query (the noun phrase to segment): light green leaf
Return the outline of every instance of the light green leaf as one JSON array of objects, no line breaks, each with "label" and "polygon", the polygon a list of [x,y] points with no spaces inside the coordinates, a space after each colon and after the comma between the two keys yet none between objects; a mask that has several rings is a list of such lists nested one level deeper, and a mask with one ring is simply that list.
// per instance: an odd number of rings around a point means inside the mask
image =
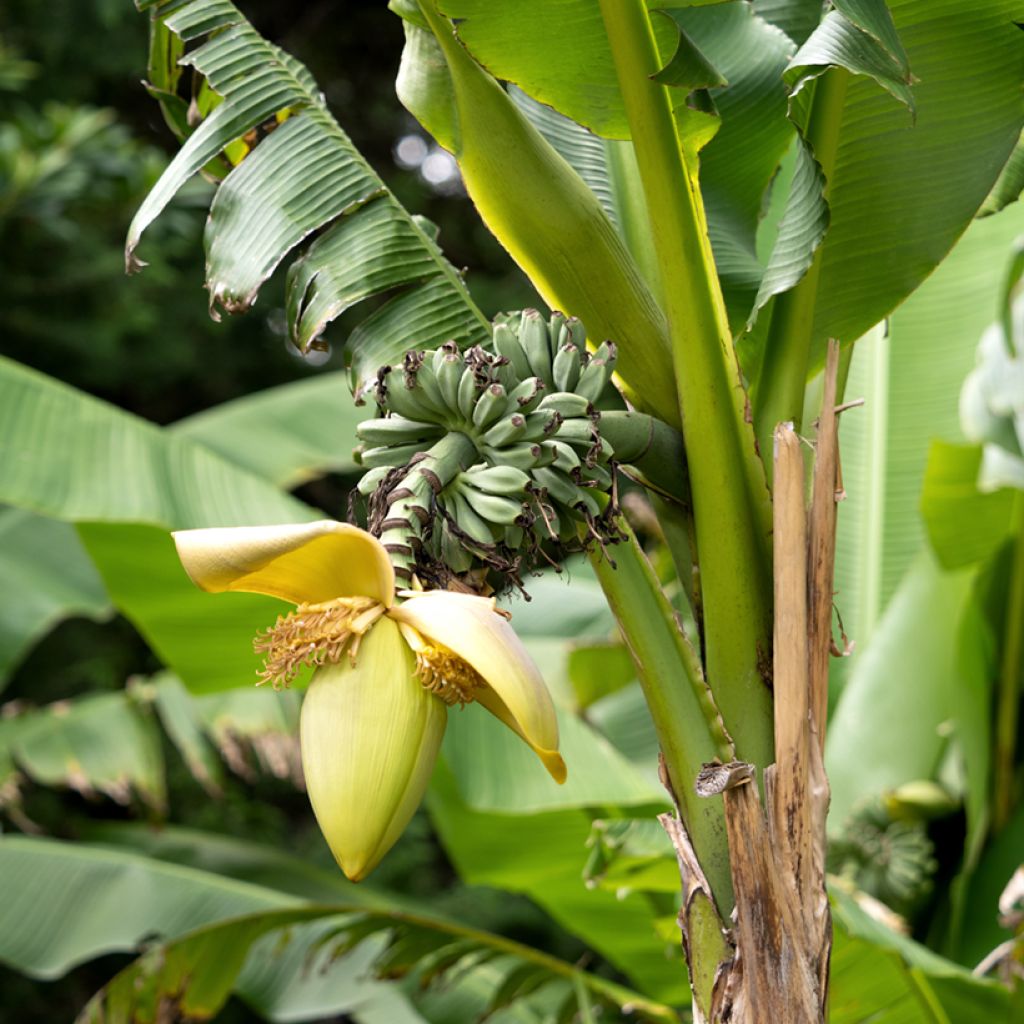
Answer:
[{"label": "light green leaf", "polygon": [[460,713],[450,714],[443,748],[463,799],[472,810],[518,815],[574,807],[597,806],[667,806],[667,793],[655,782],[646,778],[593,729],[569,713],[559,713],[559,749],[569,771],[565,785],[555,785],[531,750],[492,716],[471,707]]},{"label": "light green leaf", "polygon": [[9,835],[0,838],[0,857],[3,898],[0,902],[0,960],[36,978],[54,978],[86,960],[112,952],[127,952],[137,948],[148,935],[177,936],[208,923],[235,915],[297,906],[302,901],[280,892],[125,853],[113,853],[75,844]]},{"label": "light green leaf", "polygon": [[836,600],[849,636],[857,643],[854,665],[869,643],[876,621],[925,538],[920,512],[921,489],[931,439],[960,440],[958,398],[964,378],[973,367],[977,338],[998,317],[1006,254],[1024,225],[1024,212],[1014,206],[998,216],[973,224],[945,262],[892,317],[887,337],[877,334],[859,343],[853,354],[846,390],[847,399],[866,398],[866,406],[842,414],[840,438],[845,498],[838,510]]},{"label": "light green leaf", "polygon": [[[685,31],[677,22],[679,33],[676,50],[667,64],[654,76],[654,80],[668,86],[683,88],[688,91],[709,89],[713,87],[728,85],[727,79],[715,68],[687,35]],[[670,18],[677,13],[673,10],[663,10]]]},{"label": "light green leaf", "polygon": [[211,796],[220,796],[222,776],[221,765],[212,748],[205,739],[192,697],[178,679],[168,673],[164,673],[142,685],[148,699],[152,701],[162,726],[182,757],[193,776]]},{"label": "light green leaf", "polygon": [[[24,973],[41,978],[57,978],[77,964],[109,952],[133,952],[155,936],[165,941],[183,937],[207,925],[248,914],[275,914],[292,919],[312,916],[308,901],[264,884],[254,884],[130,852],[12,836],[0,838],[0,888],[2,892],[0,959]],[[289,1003],[301,1005],[301,996],[293,990],[301,983],[317,944],[333,921],[325,924],[293,928],[289,945],[282,950],[279,937],[256,946],[238,980],[237,991],[258,1010],[279,1006],[287,1018]],[[405,1008],[404,1000],[365,975],[376,949],[371,945],[318,975],[309,996],[319,996],[322,1010],[330,1015],[382,998],[385,1006]],[[356,909],[368,901],[351,885],[344,894],[337,892],[327,899]],[[238,951],[221,944],[205,959],[219,971],[228,955]],[[49,927],[56,916],[62,921],[59,928]],[[178,834],[175,841],[188,844],[189,838]],[[323,907],[314,915],[324,917]]]},{"label": "light green leaf", "polygon": [[587,710],[587,719],[620,751],[636,765],[647,771],[651,778],[657,778],[659,749],[657,736],[651,714],[638,682],[596,701]]},{"label": "light green leaf", "polygon": [[76,1018],[76,1024],[133,1024],[139,1020],[157,1020],[159,1015],[171,1014],[182,1019],[210,1019],[218,1013],[230,996],[253,945],[269,933],[325,916],[324,910],[300,907],[293,909],[265,912],[207,926],[165,945],[155,947],[119,973],[93,997]]},{"label": "light green leaf", "polygon": [[[119,851],[22,838],[0,839],[0,877],[19,890],[16,898],[4,900],[0,957],[37,976],[52,976],[76,962],[105,951],[136,948],[141,923],[169,944],[155,947],[118,975],[83,1012],[79,1020],[133,1021],[146,1016],[167,997],[187,1015],[212,1016],[235,988],[259,1010],[280,1001],[287,983],[295,984],[315,960],[319,973],[338,971],[325,1009],[332,1015],[350,1009],[358,1011],[382,989],[366,977],[375,969],[396,977],[417,966],[426,954],[442,955],[455,946],[483,960],[528,964],[552,982],[579,981],[594,999],[611,1008],[630,1004],[643,1020],[676,1021],[675,1013],[637,993],[523,945],[351,886],[331,902],[312,903],[273,889]],[[64,908],[64,900],[78,898],[82,913],[71,912],[54,943],[39,908]],[[255,962],[249,957],[255,938],[295,925],[276,942],[261,944]],[[462,966],[460,957],[449,960],[453,983]],[[283,963],[278,963],[284,943],[297,945]],[[8,914],[22,910],[29,900],[37,912]],[[78,930],[86,920],[92,923],[91,935]],[[112,910],[117,903],[132,905],[125,913]],[[114,914],[105,918],[100,911],[107,906]],[[437,980],[446,980],[444,969],[437,971]]]},{"label": "light green leaf", "polygon": [[636,673],[632,659],[624,645],[618,642],[599,644],[577,644],[570,649],[567,668],[579,708],[587,708],[597,700],[620,690],[636,679]]},{"label": "light green leaf", "polygon": [[172,434],[68,386],[0,356],[0,500],[66,521],[144,522],[167,529],[309,520],[312,510],[255,476],[238,468],[194,442]]},{"label": "light green leaf", "polygon": [[[316,232],[322,232],[289,273],[289,332],[295,345],[304,352],[332,319],[360,300],[401,286],[410,314],[428,324],[443,319],[443,336],[420,337],[409,331],[390,338],[387,352],[379,340],[373,353],[359,352],[359,335],[352,338],[354,376],[357,387],[371,379],[379,365],[399,358],[410,345],[455,338],[470,344],[487,338],[488,324],[470,298],[462,280],[421,225],[400,206],[328,112],[314,79],[300,63],[259,36],[234,5],[224,0],[165,0],[149,6],[159,30],[154,34],[151,61],[165,78],[177,73],[165,64],[175,62],[193,68],[201,85],[220,99],[185,141],[137,213],[127,234],[126,255],[130,268],[142,266],[134,254],[143,233],[187,180],[225,150],[240,164],[226,175],[212,202],[206,233],[207,281],[211,304],[235,313],[252,306],[260,286],[289,253]],[[203,40],[179,59],[179,47],[167,45],[167,28],[187,44]],[[363,268],[361,248],[373,246],[376,256]],[[235,141],[247,135],[240,153]],[[247,133],[265,136],[255,143]]]},{"label": "light green leaf", "polygon": [[0,578],[5,582],[0,597],[0,687],[30,648],[61,620],[78,615],[101,618],[109,614],[110,603],[99,576],[82,549],[72,527],[18,509],[0,508]]},{"label": "light green leaf", "polygon": [[198,442],[231,462],[264,478],[284,489],[290,489],[327,472],[351,471],[356,468],[351,455],[356,424],[373,413],[371,408],[354,406],[344,373],[322,374],[246,396],[178,421],[170,427],[171,432]]},{"label": "light green leaf", "polygon": [[839,11],[853,24],[880,44],[904,77],[908,77],[908,59],[885,0],[834,0],[833,6]]},{"label": "light green leaf", "polygon": [[953,445],[938,441],[932,442],[921,495],[921,510],[930,543],[942,565],[950,570],[989,558],[1008,538],[1012,528],[1014,492],[1005,488],[985,494],[977,488],[982,460],[982,447],[975,445]]},{"label": "light green leaf", "polygon": [[988,735],[984,725],[988,696],[984,654],[976,649],[985,637],[961,629],[972,598],[972,572],[942,573],[925,552],[916,561],[893,598],[870,643],[858,659],[830,723],[826,760],[832,791],[830,829],[838,831],[857,801],[911,781],[935,777],[952,734],[960,744],[971,744],[968,786],[984,781],[988,757],[974,755],[979,725],[976,710],[981,707],[981,735]]},{"label": "light green leaf", "polygon": [[617,194],[613,183],[610,155],[613,150],[632,149],[631,143],[604,139],[513,85],[508,88],[509,96],[530,122],[577,173],[595,195],[611,221],[622,232],[620,203],[624,197]]},{"label": "light green leaf", "polygon": [[[1006,988],[993,981],[973,976],[959,964],[947,960],[905,935],[894,932],[864,910],[858,903],[855,895],[836,882],[830,888],[836,944],[833,950],[832,991],[839,985],[841,993],[833,999],[845,998],[853,1006],[863,1007],[865,993],[876,994],[867,963],[854,967],[854,961],[848,958],[851,947],[859,959],[879,961],[878,953],[896,954],[900,960],[888,962],[900,965],[911,992],[916,988],[921,1001],[941,1024],[986,1024],[990,1021],[1008,1020],[1009,994]],[[895,1019],[917,1021],[919,1017],[909,1016]],[[858,1016],[851,1019],[859,1021],[865,1018]]]},{"label": "light green leaf", "polygon": [[961,962],[971,969],[998,946],[1012,937],[1012,931],[1000,923],[998,905],[1000,895],[1021,862],[1020,852],[1024,847],[1024,805],[1018,805],[1016,812],[1001,832],[995,836],[984,852],[976,869],[969,881],[969,888],[964,900],[964,911],[959,945],[955,953]]},{"label": "light green leaf", "polygon": [[699,9],[683,8],[671,11],[672,17],[729,82],[729,86],[710,92],[723,125],[700,154],[700,183],[709,222],[709,232],[734,332],[740,332],[751,309],[762,271],[756,255],[756,234],[768,188],[793,137],[793,127],[786,117],[787,97],[782,74],[793,54],[793,45],[780,30],[757,17],[748,3],[731,3]]},{"label": "light green leaf", "polygon": [[[859,1],[840,5],[844,11],[848,8],[872,9],[884,11],[884,17],[861,17],[859,24],[838,9],[827,14],[824,19],[794,57],[785,75],[795,95],[824,69],[830,67],[844,68],[853,74],[869,76],[912,111],[914,107],[914,97],[910,87],[910,73],[906,57],[884,3]],[[879,35],[864,28],[865,23],[871,25]]]},{"label": "light green leaf", "polygon": [[259,664],[250,646],[255,630],[272,623],[284,604],[258,595],[213,596],[197,590],[181,569],[168,531],[175,528],[305,521],[315,517],[311,509],[257,476],[239,468],[195,442],[155,426],[10,361],[0,360],[0,500],[80,524],[80,533],[115,605],[137,626],[164,661],[193,689],[206,690],[252,684]]},{"label": "light green leaf", "polygon": [[193,699],[195,712],[204,729],[232,770],[250,780],[256,775],[251,763],[253,759],[261,772],[292,781],[298,788],[303,786],[298,740],[299,711],[302,697],[294,690],[282,691],[248,688],[237,688],[225,692],[204,694]]}]

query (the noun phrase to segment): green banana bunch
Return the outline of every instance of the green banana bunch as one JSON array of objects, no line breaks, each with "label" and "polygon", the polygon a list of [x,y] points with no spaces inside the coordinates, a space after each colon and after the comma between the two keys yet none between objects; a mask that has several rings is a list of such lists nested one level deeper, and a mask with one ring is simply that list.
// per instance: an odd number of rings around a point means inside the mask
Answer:
[{"label": "green banana bunch", "polygon": [[[396,494],[416,493],[417,501],[402,497],[387,505],[378,498],[369,525],[394,552],[413,552],[406,561],[417,568],[445,565],[458,574],[480,563],[516,577],[519,569],[581,549],[581,531],[594,543],[612,543],[618,538],[608,511],[613,504],[614,448],[601,434],[601,414],[594,405],[608,386],[616,363],[616,347],[607,341],[590,354],[581,321],[556,313],[546,318],[534,309],[499,316],[494,322],[491,344],[461,351],[453,340],[432,351],[409,351],[399,368],[382,367],[375,388],[380,417],[359,424],[357,458],[368,471],[358,488],[368,498],[383,489]],[[428,469],[431,495],[424,495],[423,469]],[[437,457],[443,441],[445,458]]]},{"label": "green banana bunch", "polygon": [[931,889],[937,868],[932,841],[928,836],[925,822],[919,819],[909,819],[904,815],[894,817],[884,798],[872,798],[857,806],[843,825],[842,836],[830,844],[828,856],[829,873],[844,877],[900,914],[906,916],[912,913]]}]

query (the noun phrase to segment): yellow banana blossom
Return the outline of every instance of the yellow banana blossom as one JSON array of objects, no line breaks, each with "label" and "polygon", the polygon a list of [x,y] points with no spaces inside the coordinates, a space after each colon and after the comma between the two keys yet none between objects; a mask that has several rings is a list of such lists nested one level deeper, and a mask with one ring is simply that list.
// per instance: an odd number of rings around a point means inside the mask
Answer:
[{"label": "yellow banana blossom", "polygon": [[537,668],[493,599],[441,591],[401,591],[396,595],[395,574],[386,549],[372,534],[347,524],[326,521],[291,525],[186,530],[173,534],[184,570],[199,587],[210,592],[241,591],[274,595],[298,606],[254,641],[265,657],[264,681],[286,686],[305,664],[316,668],[301,709],[300,738],[306,784],[317,821],[341,869],[355,882],[367,876],[397,839],[422,800],[444,732],[448,706],[478,702],[530,744],[556,782],[563,783],[567,771],[558,750],[558,726],[551,698]]}]

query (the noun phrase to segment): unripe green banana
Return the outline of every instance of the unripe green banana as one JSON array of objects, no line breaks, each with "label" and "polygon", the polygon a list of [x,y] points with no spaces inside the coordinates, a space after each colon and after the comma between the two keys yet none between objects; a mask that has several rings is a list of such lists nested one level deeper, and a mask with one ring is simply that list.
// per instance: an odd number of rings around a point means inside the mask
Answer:
[{"label": "unripe green banana", "polygon": [[581,466],[581,461],[579,457],[573,449],[568,443],[557,440],[553,440],[548,442],[552,447],[555,453],[553,464],[555,467],[569,473]]},{"label": "unripe green banana", "polygon": [[581,396],[592,402],[596,402],[605,388],[613,373],[613,366],[595,354],[590,360],[587,365],[582,371],[574,390],[576,394]]},{"label": "unripe green banana", "polygon": [[615,451],[599,434],[594,423],[588,420],[571,419],[563,422],[554,435],[554,439],[569,443],[580,452],[588,453],[593,449],[599,450],[601,459],[607,460],[613,457]]},{"label": "unripe green banana", "polygon": [[487,493],[465,485],[461,476],[458,481],[459,495],[480,517],[493,526],[498,525],[510,525],[518,519],[523,511],[523,502],[503,495]]},{"label": "unripe green banana", "polygon": [[519,343],[524,351],[532,373],[547,383],[551,378],[552,356],[549,341],[547,326],[539,313],[535,310],[528,310],[523,313],[522,324],[519,331]]},{"label": "unripe green banana", "polygon": [[526,432],[526,417],[520,413],[515,413],[500,420],[486,431],[480,438],[481,443],[492,447],[499,448],[523,438]]},{"label": "unripe green banana", "polygon": [[509,362],[502,360],[496,360],[491,369],[493,382],[500,384],[509,392],[520,383],[520,379]]},{"label": "unripe green banana", "polygon": [[532,471],[531,475],[537,485],[543,488],[552,499],[568,507],[572,507],[579,489],[563,472],[552,467],[547,468],[538,468]]},{"label": "unripe green banana", "polygon": [[439,410],[439,415],[444,415],[447,411],[447,405],[442,394],[432,365],[430,360],[424,360],[423,364],[416,370],[415,376],[417,388],[421,390],[426,401],[432,406]]},{"label": "unripe green banana", "polygon": [[455,352],[449,350],[443,353],[443,358],[438,362],[435,358],[434,365],[434,371],[443,400],[448,411],[457,415],[460,411],[459,398],[459,388],[464,369],[464,362],[461,356]]},{"label": "unripe green banana", "polygon": [[531,441],[539,441],[554,435],[562,424],[562,417],[556,412],[538,411],[527,415],[526,420],[526,427],[524,439]]},{"label": "unripe green banana", "polygon": [[575,508],[582,504],[588,513],[593,517],[600,515],[601,511],[601,505],[590,490],[583,487],[576,487],[576,499],[570,504]]},{"label": "unripe green banana", "polygon": [[548,325],[548,339],[549,353],[552,360],[553,360],[560,346],[561,335],[567,324],[567,318],[562,312],[555,310],[549,318]]},{"label": "unripe green banana", "polygon": [[404,371],[393,369],[384,378],[386,390],[382,403],[392,412],[412,420],[425,421],[433,421],[444,412],[443,407],[436,406],[427,398],[426,394],[418,384],[412,388],[407,387]]},{"label": "unripe green banana", "polygon": [[452,533],[448,522],[443,522],[440,533],[440,552],[442,560],[446,566],[454,572],[459,573],[467,572],[473,565],[473,555],[459,539]]},{"label": "unripe green banana", "polygon": [[475,375],[472,367],[467,365],[463,370],[458,384],[457,399],[458,413],[467,424],[472,422],[473,411],[478,393]]},{"label": "unripe green banana", "polygon": [[498,384],[492,384],[486,388],[477,400],[473,413],[473,424],[479,429],[483,430],[489,427],[502,417],[509,405],[508,396],[504,388]]},{"label": "unripe green banana", "polygon": [[374,492],[391,470],[390,467],[381,466],[370,470],[363,475],[358,482],[357,489],[362,496],[368,496]]},{"label": "unripe green banana", "polygon": [[491,494],[520,497],[531,480],[526,472],[507,465],[473,467],[458,477],[460,484]]},{"label": "unripe green banana", "polygon": [[526,413],[533,411],[539,404],[544,395],[545,389],[544,383],[539,378],[530,376],[514,388],[510,393],[510,398],[514,400],[519,411]]},{"label": "unripe green banana", "polygon": [[500,449],[485,445],[481,449],[482,455],[492,463],[499,465],[504,465],[525,471],[530,469],[547,458],[540,444],[519,442]]},{"label": "unripe green banana", "polygon": [[542,412],[551,411],[557,412],[566,419],[588,417],[591,409],[591,402],[580,395],[564,391],[558,391],[546,395],[541,401],[537,410]]},{"label": "unripe green banana", "polygon": [[[562,392],[572,392],[575,388],[582,370],[581,357],[581,351],[575,344],[567,343],[560,346],[554,357],[552,364],[552,373],[554,385]],[[567,328],[562,328],[563,337],[568,333]]]},{"label": "unripe green banana", "polygon": [[411,420],[401,416],[389,416],[391,417],[366,420],[359,423],[356,428],[356,434],[363,441],[371,445],[397,445],[422,441],[439,437],[445,432],[443,427],[435,423],[427,423]]},{"label": "unripe green banana", "polygon": [[573,344],[582,352],[586,351],[586,331],[582,320],[576,317],[571,317],[567,320],[566,327],[569,333],[569,340]]},{"label": "unripe green banana", "polygon": [[525,379],[533,375],[525,352],[514,330],[506,323],[496,323],[493,328],[493,345],[498,354],[508,359],[517,376],[521,379]]},{"label": "unripe green banana", "polygon": [[427,449],[431,445],[429,441],[418,442],[394,446],[384,446],[368,448],[359,452],[359,458],[360,464],[368,468],[405,466],[413,456]]},{"label": "unripe green banana", "polygon": [[588,466],[580,472],[580,482],[581,486],[593,487],[604,492],[610,488],[612,480],[612,474],[606,467],[598,464]]},{"label": "unripe green banana", "polygon": [[482,544],[490,545],[494,543],[494,535],[488,523],[475,512],[459,491],[453,485],[445,490],[445,500],[450,513],[455,520],[458,528],[472,540]]},{"label": "unripe green banana", "polygon": [[524,537],[524,531],[522,527],[515,525],[510,525],[505,528],[503,539],[504,544],[509,548],[513,550],[519,549],[523,543]]}]

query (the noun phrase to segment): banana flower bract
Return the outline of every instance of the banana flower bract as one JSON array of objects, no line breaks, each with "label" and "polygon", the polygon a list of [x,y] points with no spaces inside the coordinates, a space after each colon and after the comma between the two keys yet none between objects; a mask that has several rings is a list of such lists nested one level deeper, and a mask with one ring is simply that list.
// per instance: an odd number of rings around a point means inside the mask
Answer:
[{"label": "banana flower bract", "polygon": [[558,727],[551,699],[539,673],[516,634],[491,599],[443,591],[395,591],[395,574],[385,547],[371,534],[348,524],[327,521],[293,525],[186,530],[173,534],[185,571],[200,588],[211,592],[242,591],[272,595],[298,606],[254,641],[265,657],[264,681],[286,686],[305,664],[316,667],[301,710],[300,741],[306,784],[317,821],[340,867],[351,880],[360,880],[372,870],[401,834],[423,797],[444,732],[448,706],[478,702],[529,743],[557,783],[565,780],[566,768],[558,752]]}]

